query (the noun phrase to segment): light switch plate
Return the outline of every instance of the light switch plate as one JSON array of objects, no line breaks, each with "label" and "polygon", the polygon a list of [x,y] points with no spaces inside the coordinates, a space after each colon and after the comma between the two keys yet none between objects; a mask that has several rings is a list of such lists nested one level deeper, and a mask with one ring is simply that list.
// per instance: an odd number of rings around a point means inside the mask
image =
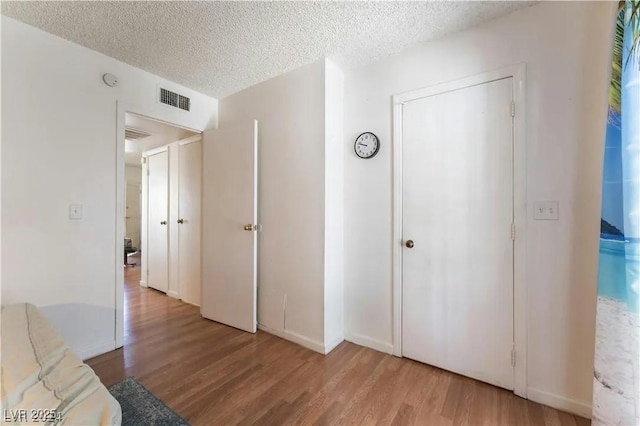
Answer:
[{"label": "light switch plate", "polygon": [[71,204],[69,207],[69,219],[72,220],[78,220],[82,219],[83,215],[83,206],[80,204]]},{"label": "light switch plate", "polygon": [[536,201],[534,204],[534,220],[559,220],[559,201]]}]

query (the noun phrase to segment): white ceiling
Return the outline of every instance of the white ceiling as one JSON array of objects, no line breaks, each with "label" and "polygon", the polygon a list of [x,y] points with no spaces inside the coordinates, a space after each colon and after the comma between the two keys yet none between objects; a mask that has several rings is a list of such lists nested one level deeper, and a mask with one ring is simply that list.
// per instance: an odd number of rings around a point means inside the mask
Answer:
[{"label": "white ceiling", "polygon": [[19,2],[1,1],[2,13],[213,97],[220,98],[323,57],[327,56],[346,68],[367,63],[398,52],[414,44],[467,28],[530,5],[535,2],[484,1],[472,2],[427,1],[419,2],[197,2],[186,1],[166,2],[112,2],[94,1],[62,2]]}]

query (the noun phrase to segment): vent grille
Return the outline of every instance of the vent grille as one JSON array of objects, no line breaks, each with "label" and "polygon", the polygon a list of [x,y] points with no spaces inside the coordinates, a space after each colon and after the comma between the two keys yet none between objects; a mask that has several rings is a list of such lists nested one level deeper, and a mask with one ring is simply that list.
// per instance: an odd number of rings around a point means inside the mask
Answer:
[{"label": "vent grille", "polygon": [[145,138],[151,136],[151,133],[149,133],[143,130],[134,128],[132,127],[126,127],[125,130],[125,139],[134,140]]},{"label": "vent grille", "polygon": [[178,108],[186,111],[190,111],[190,98],[168,90],[160,87],[160,102],[164,104]]}]

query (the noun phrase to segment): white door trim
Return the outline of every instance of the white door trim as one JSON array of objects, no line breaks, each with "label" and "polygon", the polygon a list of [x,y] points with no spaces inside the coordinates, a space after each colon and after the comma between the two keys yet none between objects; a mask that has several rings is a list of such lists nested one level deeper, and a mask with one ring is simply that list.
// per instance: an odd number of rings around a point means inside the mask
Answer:
[{"label": "white door trim", "polygon": [[155,155],[159,153],[168,151],[171,144],[167,144],[162,146],[150,149],[150,150],[142,152],[141,155],[142,158],[147,158],[151,156]]},{"label": "white door trim", "polygon": [[400,94],[393,96],[393,205],[392,256],[392,316],[393,354],[402,357],[402,224],[402,200],[403,104],[410,101],[505,78],[513,77],[513,99],[515,103],[515,116],[513,120],[514,217],[516,236],[514,244],[514,348],[516,355],[516,364],[514,368],[514,394],[527,398],[527,288],[525,267],[526,263],[526,198],[525,91],[526,65],[520,64],[493,71]]},{"label": "white door trim", "polygon": [[[116,101],[116,155],[115,159],[116,165],[115,193],[116,197],[115,246],[115,286],[114,290],[115,304],[115,348],[121,348],[124,343],[124,276],[123,261],[125,226],[124,220],[125,174],[125,121],[126,113],[131,113],[146,118],[196,132],[201,132],[206,129],[195,129],[179,124],[157,119],[144,113],[145,108],[135,104],[120,101]],[[145,165],[143,165],[143,173],[146,173]]]},{"label": "white door trim", "polygon": [[200,142],[202,139],[202,134],[197,134],[184,139],[179,140],[178,139],[177,144],[181,146],[196,142]]}]

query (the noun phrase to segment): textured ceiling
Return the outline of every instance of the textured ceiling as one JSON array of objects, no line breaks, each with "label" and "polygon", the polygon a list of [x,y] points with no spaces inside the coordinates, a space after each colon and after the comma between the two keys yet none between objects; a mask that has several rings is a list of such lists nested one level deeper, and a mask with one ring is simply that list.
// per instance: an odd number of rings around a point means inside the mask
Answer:
[{"label": "textured ceiling", "polygon": [[346,68],[367,63],[398,52],[416,43],[436,38],[448,33],[467,28],[530,5],[535,2],[458,2],[436,1],[414,2],[107,2],[100,1],[78,2],[19,2],[1,1],[2,13],[208,95],[220,98],[325,56]]}]

